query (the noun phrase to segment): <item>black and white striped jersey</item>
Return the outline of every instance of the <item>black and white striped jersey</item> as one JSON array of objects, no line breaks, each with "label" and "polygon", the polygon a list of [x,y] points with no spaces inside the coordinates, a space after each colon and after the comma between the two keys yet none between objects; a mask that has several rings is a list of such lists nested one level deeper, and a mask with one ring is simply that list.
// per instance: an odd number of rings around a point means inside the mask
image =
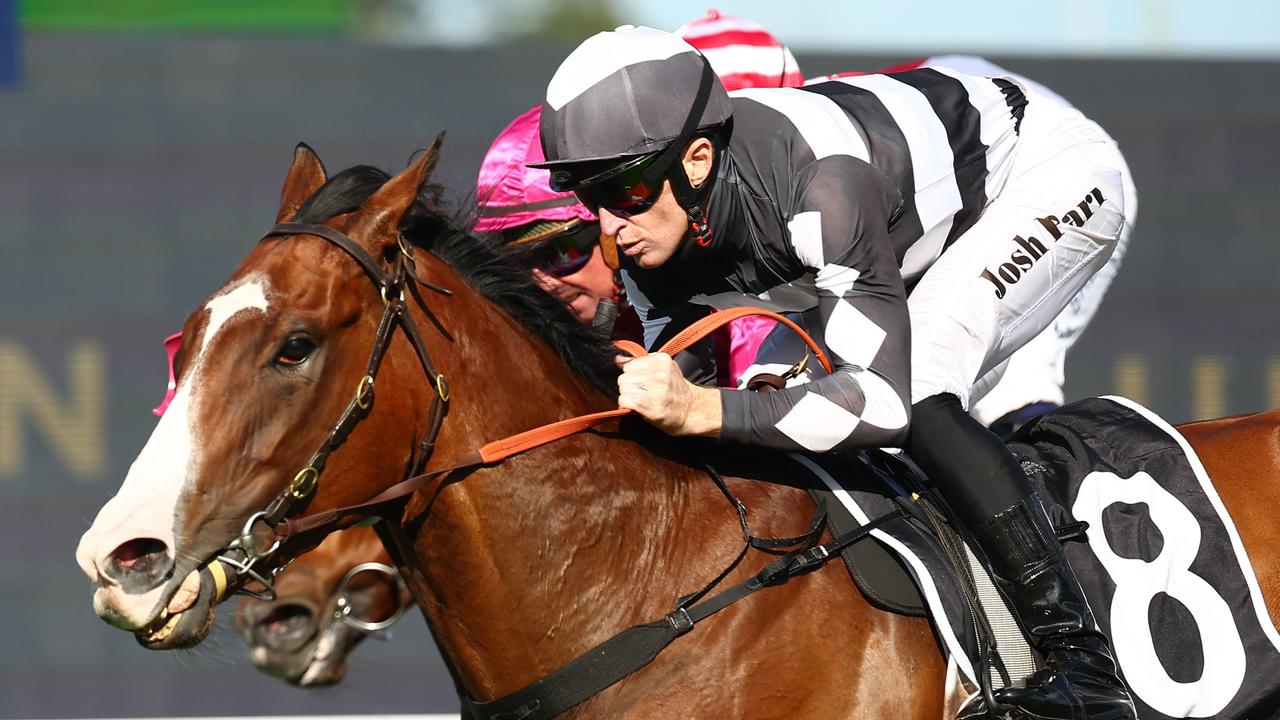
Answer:
[{"label": "black and white striped jersey", "polygon": [[673,257],[660,268],[646,271],[623,262],[623,280],[645,326],[646,345],[652,349],[712,307],[754,306],[802,314],[807,329],[829,352],[837,372],[804,385],[772,393],[723,392],[722,440],[789,449],[825,450],[900,444],[905,437],[910,405],[910,339],[905,290],[974,222],[1008,179],[1026,98],[1019,86],[1009,80],[971,77],[943,67],[894,74],[849,77],[799,88],[753,89],[733,93],[734,130],[706,206],[713,237],[704,248],[687,237]]}]

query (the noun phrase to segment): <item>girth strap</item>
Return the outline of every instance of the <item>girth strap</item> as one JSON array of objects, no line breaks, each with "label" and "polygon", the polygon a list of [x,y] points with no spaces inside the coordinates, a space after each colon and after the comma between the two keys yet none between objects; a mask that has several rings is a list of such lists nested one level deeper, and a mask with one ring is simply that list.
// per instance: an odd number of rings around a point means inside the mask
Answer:
[{"label": "girth strap", "polygon": [[866,537],[880,526],[909,515],[907,510],[899,508],[825,544],[783,555],[752,577],[688,608],[679,608],[660,620],[630,627],[577,657],[546,676],[510,694],[482,703],[463,697],[472,717],[484,720],[540,720],[554,717],[590,698],[648,664],[677,637],[686,633],[702,620],[764,587],[786,583],[791,577],[818,567],[839,554],[846,547]]}]

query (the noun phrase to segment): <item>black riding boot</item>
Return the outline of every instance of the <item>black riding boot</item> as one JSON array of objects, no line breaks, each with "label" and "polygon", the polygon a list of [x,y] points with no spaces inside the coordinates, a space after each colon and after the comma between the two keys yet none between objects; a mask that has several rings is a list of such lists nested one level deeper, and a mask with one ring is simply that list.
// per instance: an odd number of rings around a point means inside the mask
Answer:
[{"label": "black riding boot", "polygon": [[[996,582],[1011,603],[1029,638],[1044,657],[1047,667],[1026,679],[1025,687],[1010,687],[994,691],[996,701],[1005,706],[997,716],[1054,720],[1124,720],[1137,718],[1133,703],[1118,674],[1106,637],[1097,629],[1078,582],[1069,565],[1040,499],[1033,494],[976,527],[973,534],[989,559]],[[959,718],[978,718],[992,715],[981,695],[962,710]]]}]

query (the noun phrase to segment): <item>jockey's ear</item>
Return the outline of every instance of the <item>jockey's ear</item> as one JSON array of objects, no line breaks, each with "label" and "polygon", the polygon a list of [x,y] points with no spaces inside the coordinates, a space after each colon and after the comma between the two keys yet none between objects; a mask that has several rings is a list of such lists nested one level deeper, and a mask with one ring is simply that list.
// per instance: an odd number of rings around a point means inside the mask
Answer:
[{"label": "jockey's ear", "polygon": [[370,246],[394,243],[402,220],[414,205],[422,188],[427,182],[437,162],[444,135],[442,131],[430,147],[424,152],[408,167],[399,173],[380,188],[362,205],[355,215],[347,231],[348,235]]},{"label": "jockey's ear", "polygon": [[715,145],[708,139],[704,137],[695,137],[686,147],[681,159],[687,177],[691,186],[696,188],[702,185],[710,175],[714,167],[715,151]]},{"label": "jockey's ear", "polygon": [[299,143],[295,149],[294,158],[285,180],[281,195],[281,200],[275,223],[282,223],[294,219],[300,206],[326,182],[326,171],[317,154],[306,143]]}]

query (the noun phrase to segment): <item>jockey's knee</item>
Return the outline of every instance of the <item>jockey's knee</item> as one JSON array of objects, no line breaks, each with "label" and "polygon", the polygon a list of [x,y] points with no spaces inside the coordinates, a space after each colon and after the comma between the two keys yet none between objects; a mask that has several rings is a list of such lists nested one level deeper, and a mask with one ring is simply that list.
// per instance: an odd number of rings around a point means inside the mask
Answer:
[{"label": "jockey's knee", "polygon": [[906,450],[966,523],[978,521],[1006,509],[1030,493],[1030,485],[1020,466],[1001,441],[965,411],[958,397],[949,393],[940,393],[923,399],[912,406],[912,420]]}]

